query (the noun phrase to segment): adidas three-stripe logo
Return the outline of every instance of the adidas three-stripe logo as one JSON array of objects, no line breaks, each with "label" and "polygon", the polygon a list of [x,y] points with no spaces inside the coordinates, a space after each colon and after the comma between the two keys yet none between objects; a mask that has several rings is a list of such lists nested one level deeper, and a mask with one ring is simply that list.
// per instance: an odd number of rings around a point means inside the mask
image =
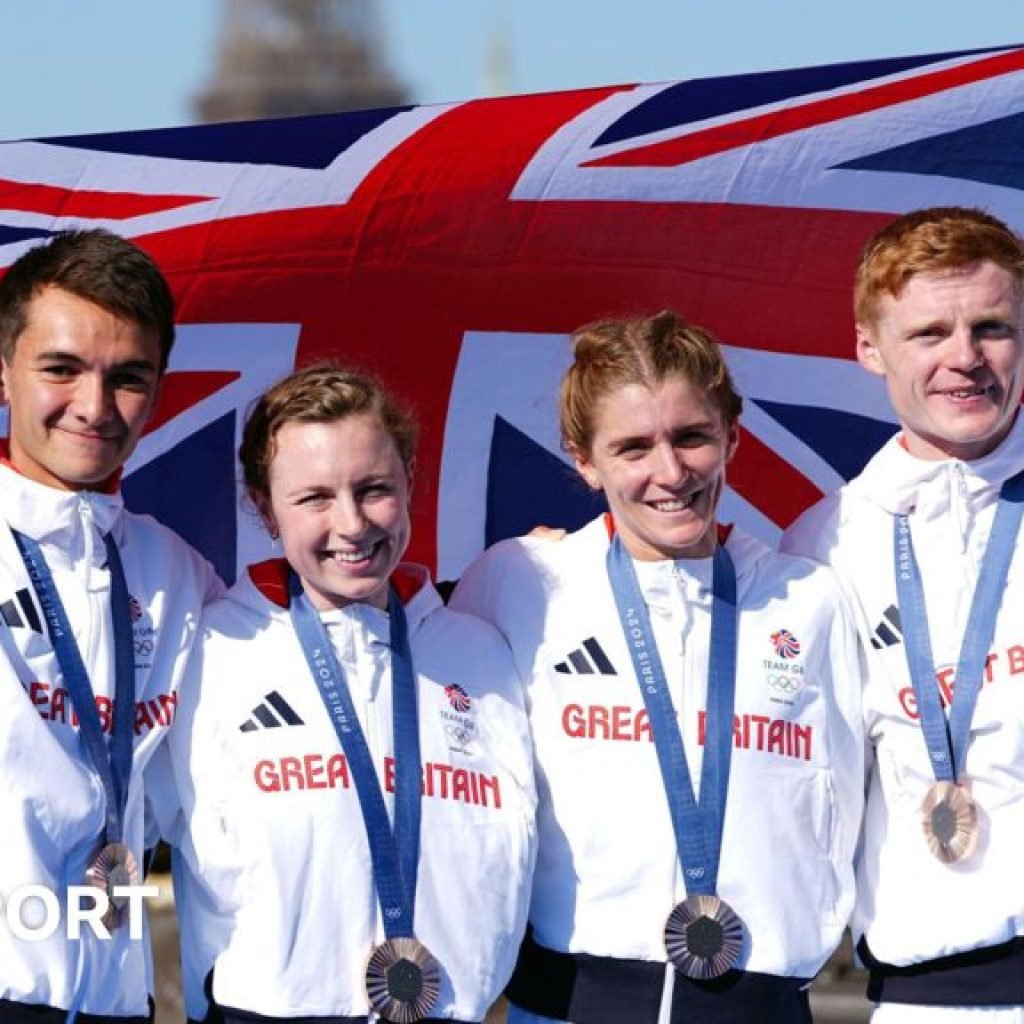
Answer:
[{"label": "adidas three-stripe logo", "polygon": [[565,661],[560,662],[555,665],[555,671],[565,674],[589,674],[616,675],[614,667],[596,639],[592,637],[584,641],[581,647],[569,653]]},{"label": "adidas three-stripe logo", "polygon": [[304,724],[302,720],[282,696],[276,690],[265,695],[264,700],[253,709],[252,717],[244,722],[240,727],[240,731],[245,732],[255,731],[261,728],[277,728],[283,725],[294,726]]},{"label": "adidas three-stripe logo", "polygon": [[877,650],[896,645],[902,641],[901,623],[899,610],[895,605],[891,605],[884,611],[882,621],[875,627],[871,640],[871,646]]},{"label": "adidas three-stripe logo", "polygon": [[26,587],[16,592],[13,598],[0,603],[0,616],[8,626],[12,628],[27,627],[38,633],[42,633],[42,626],[30,594]]}]

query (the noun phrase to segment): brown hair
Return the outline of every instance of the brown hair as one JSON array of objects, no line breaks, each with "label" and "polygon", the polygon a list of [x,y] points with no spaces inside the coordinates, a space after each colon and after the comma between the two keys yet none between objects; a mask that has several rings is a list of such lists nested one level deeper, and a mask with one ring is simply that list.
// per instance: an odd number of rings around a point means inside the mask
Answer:
[{"label": "brown hair", "polygon": [[47,286],[56,287],[95,304],[118,318],[155,331],[158,336],[161,356],[160,371],[165,369],[174,340],[174,301],[169,286],[154,260],[133,242],[102,229],[57,232],[47,243],[30,249],[12,264],[0,282],[0,354],[9,362],[14,356],[17,340],[26,327],[29,303]]},{"label": "brown hair", "polygon": [[343,369],[333,362],[323,361],[294,372],[271,387],[252,407],[245,424],[239,454],[246,486],[251,496],[269,496],[269,468],[275,453],[275,438],[279,430],[288,422],[327,423],[357,415],[372,416],[393,439],[407,473],[411,475],[415,452],[417,430],[415,421],[373,377]]},{"label": "brown hair", "polygon": [[988,260],[1013,274],[1019,294],[1024,295],[1024,248],[1020,239],[1006,224],[981,210],[961,207],[934,207],[911,212],[893,221],[873,236],[863,249],[856,272],[854,287],[854,311],[857,324],[871,325],[874,319],[878,299],[884,292],[897,299],[911,276],[918,273],[951,270]]},{"label": "brown hair", "polygon": [[562,380],[560,396],[560,420],[563,446],[570,451],[589,453],[593,437],[595,408],[601,399],[631,383],[651,388],[673,375],[679,375],[708,396],[730,426],[742,411],[742,399],[736,391],[716,340],[703,328],[687,323],[674,311],[665,311],[651,317],[599,321],[583,326],[573,334],[574,361]]}]

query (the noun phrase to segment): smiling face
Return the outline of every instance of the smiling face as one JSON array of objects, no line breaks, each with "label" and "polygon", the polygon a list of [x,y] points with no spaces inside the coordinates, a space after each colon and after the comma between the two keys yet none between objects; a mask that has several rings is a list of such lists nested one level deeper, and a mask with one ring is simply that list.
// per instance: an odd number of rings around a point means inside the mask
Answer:
[{"label": "smiling face", "polygon": [[410,540],[409,498],[411,481],[393,439],[372,415],[359,414],[328,422],[287,421],[275,434],[273,457],[269,466],[269,494],[257,500],[271,533],[279,534],[286,558],[301,579],[307,595],[319,611],[359,601],[386,608],[389,578],[404,553]]},{"label": "smiling face", "polygon": [[628,384],[604,396],[594,409],[592,442],[589,452],[574,452],[576,466],[591,488],[603,491],[614,517],[617,531],[630,555],[642,561],[704,557],[713,553],[716,544],[715,513],[725,479],[725,468],[738,445],[738,425],[728,423],[709,397],[680,375],[672,375],[650,388],[640,384]]},{"label": "smiling face", "polygon": [[1012,274],[994,263],[985,261],[952,270],[918,273],[910,277],[898,298],[885,293],[876,300],[873,322],[857,327],[857,354],[862,366],[886,379],[890,399],[902,425],[908,452],[923,459],[976,459],[991,452],[1006,436],[1017,414],[1024,385],[1024,353],[1022,299]]},{"label": "smiling face", "polygon": [[131,454],[156,403],[159,390],[161,355],[157,331],[119,318],[94,303],[50,285],[34,296],[28,304],[26,322],[9,360],[2,360],[3,387],[9,408],[9,447],[11,464],[28,478],[64,490],[79,490],[100,485],[116,472]]}]

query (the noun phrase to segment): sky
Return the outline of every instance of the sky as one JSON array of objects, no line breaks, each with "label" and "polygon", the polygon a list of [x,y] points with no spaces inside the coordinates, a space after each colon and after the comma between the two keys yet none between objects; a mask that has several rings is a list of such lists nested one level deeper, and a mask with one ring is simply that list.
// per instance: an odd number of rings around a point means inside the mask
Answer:
[{"label": "sky", "polygon": [[[1024,8],[1019,0],[857,0],[851,4],[835,0],[379,0],[387,63],[419,102],[442,102],[487,94],[486,55],[492,39],[501,37],[508,59],[510,92],[533,92],[626,82],[662,81],[1024,42]],[[5,100],[0,109],[0,140],[178,125],[194,122],[191,100],[211,76],[218,49],[220,0],[0,0],[0,82]]]}]

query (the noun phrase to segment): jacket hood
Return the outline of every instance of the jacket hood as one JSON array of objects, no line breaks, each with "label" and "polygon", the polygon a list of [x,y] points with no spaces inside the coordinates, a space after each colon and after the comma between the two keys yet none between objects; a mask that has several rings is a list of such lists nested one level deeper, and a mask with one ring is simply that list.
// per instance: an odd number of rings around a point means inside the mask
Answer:
[{"label": "jacket hood", "polygon": [[860,475],[849,484],[849,492],[876,505],[889,514],[909,513],[923,503],[934,503],[938,496],[956,486],[965,486],[968,500],[982,502],[992,498],[999,490],[1005,480],[1024,470],[1024,416],[1018,415],[1008,435],[996,449],[980,459],[967,461],[957,459],[925,460],[911,455],[904,445],[902,432],[891,438],[869,462]]}]

